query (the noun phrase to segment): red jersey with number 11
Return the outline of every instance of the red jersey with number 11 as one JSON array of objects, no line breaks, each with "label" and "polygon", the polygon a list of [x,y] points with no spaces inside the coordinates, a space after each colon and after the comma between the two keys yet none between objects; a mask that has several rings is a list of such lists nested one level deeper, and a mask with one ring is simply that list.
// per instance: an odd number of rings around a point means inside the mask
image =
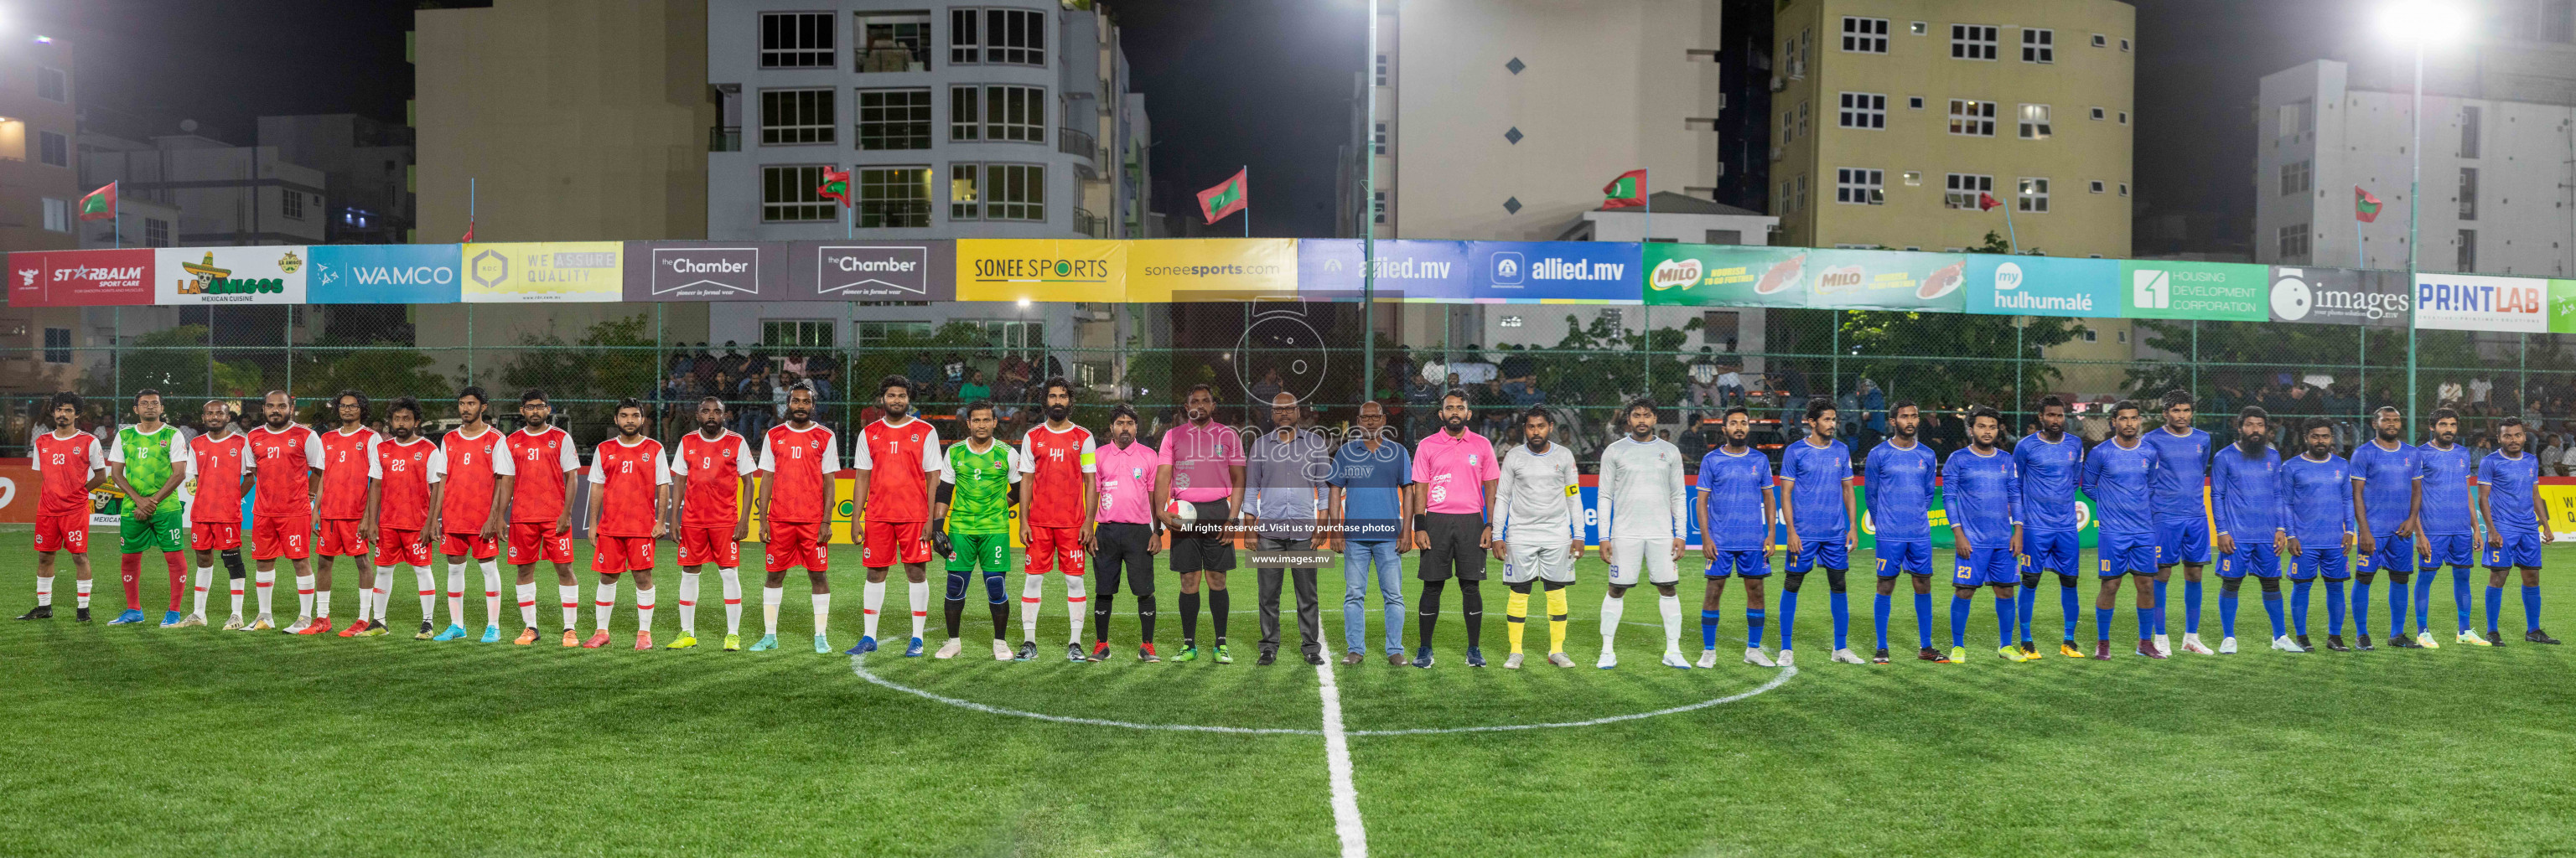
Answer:
[{"label": "red jersey with number 11", "polygon": [[830,429],[820,424],[812,424],[801,432],[788,424],[779,424],[768,431],[758,468],[771,474],[769,518],[775,522],[818,523],[825,521],[832,493],[832,475],[840,469],[836,441]]},{"label": "red jersey with number 11", "polygon": [[708,440],[702,432],[692,432],[683,437],[669,467],[672,474],[685,477],[685,492],[681,500],[681,521],[683,526],[706,528],[730,528],[740,521],[740,478],[758,471],[758,458],[742,436],[727,429],[715,440]]},{"label": "red jersey with number 11", "polygon": [[926,421],[915,418],[898,425],[879,419],[863,429],[861,442],[854,453],[853,468],[871,472],[864,518],[869,521],[896,523],[928,521],[927,489],[932,475],[946,469],[945,456],[935,429]]}]

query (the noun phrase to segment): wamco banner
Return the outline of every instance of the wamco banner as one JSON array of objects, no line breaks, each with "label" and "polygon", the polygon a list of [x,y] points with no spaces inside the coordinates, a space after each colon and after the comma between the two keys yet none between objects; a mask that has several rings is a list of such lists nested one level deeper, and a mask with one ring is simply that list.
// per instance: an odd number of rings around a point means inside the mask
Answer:
[{"label": "wamco banner", "polygon": [[452,244],[425,245],[344,245],[311,247],[311,265],[307,274],[309,302],[319,304],[453,304],[461,301],[461,245]]}]

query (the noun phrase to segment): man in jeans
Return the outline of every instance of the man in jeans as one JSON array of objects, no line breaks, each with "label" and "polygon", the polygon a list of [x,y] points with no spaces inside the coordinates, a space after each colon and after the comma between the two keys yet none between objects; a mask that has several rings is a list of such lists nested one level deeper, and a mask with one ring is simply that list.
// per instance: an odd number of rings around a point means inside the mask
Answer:
[{"label": "man in jeans", "polygon": [[[1330,473],[1332,456],[1324,437],[1300,426],[1302,414],[1295,395],[1281,391],[1272,396],[1272,416],[1277,428],[1254,439],[1247,458],[1245,524],[1257,536],[1256,552],[1312,552],[1316,549],[1317,521],[1325,503],[1324,480]],[[1261,636],[1256,666],[1273,665],[1280,644],[1279,600],[1283,571],[1292,572],[1305,662],[1320,666],[1320,618],[1316,590],[1316,568],[1310,565],[1290,569],[1256,564]]]},{"label": "man in jeans", "polygon": [[1365,656],[1365,599],[1372,567],[1376,573],[1383,606],[1384,648],[1389,665],[1406,666],[1402,637],[1405,617],[1401,555],[1412,540],[1411,456],[1407,449],[1393,440],[1383,404],[1371,400],[1359,406],[1357,437],[1342,445],[1334,454],[1330,488],[1330,520],[1336,540],[1343,544],[1345,583],[1343,620],[1346,648],[1343,665],[1358,665]]}]

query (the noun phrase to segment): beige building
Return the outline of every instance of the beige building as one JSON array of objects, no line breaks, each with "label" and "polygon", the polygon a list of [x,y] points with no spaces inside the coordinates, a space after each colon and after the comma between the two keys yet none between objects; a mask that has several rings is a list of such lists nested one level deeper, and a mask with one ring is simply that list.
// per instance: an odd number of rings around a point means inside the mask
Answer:
[{"label": "beige building", "polygon": [[[1789,0],[1774,17],[1772,213],[1782,217],[1779,244],[1941,250],[1981,246],[1988,232],[2017,236],[2020,248],[2056,256],[2124,257],[2130,253],[2135,9],[2119,0]],[[2010,206],[2010,230],[2003,211],[1980,211],[1980,193]]]},{"label": "beige building", "polygon": [[77,119],[72,90],[73,51],[68,41],[13,33],[0,52],[0,251],[66,249],[77,247],[75,202],[86,189],[79,187],[74,143]]}]

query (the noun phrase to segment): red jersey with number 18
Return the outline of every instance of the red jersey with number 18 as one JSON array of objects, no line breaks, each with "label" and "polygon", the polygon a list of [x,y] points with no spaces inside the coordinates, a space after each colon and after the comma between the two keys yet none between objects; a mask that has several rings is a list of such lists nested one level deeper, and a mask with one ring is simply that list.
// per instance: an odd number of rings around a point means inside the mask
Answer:
[{"label": "red jersey with number 18", "polygon": [[739,478],[758,471],[758,458],[742,436],[726,429],[716,440],[709,440],[700,432],[692,432],[683,437],[669,467],[672,474],[686,478],[684,495],[681,500],[681,522],[684,527],[731,528],[740,520]]},{"label": "red jersey with number 18", "polygon": [[642,437],[633,446],[613,437],[597,446],[588,479],[597,489],[601,511],[598,523],[598,533],[605,536],[653,538],[657,519],[656,496],[658,487],[670,484],[671,476],[660,442]]},{"label": "red jersey with number 18", "polygon": [[831,497],[832,475],[840,469],[836,441],[830,429],[820,424],[812,424],[800,431],[783,422],[767,432],[758,468],[771,474],[767,515],[773,522],[818,523],[825,521]]},{"label": "red jersey with number 18", "polygon": [[442,437],[439,445],[443,455],[447,487],[442,499],[441,526],[446,533],[467,534],[480,533],[490,515],[493,498],[499,476],[516,474],[501,431],[487,427],[480,435],[468,437],[461,431],[449,432]]},{"label": "red jersey with number 18", "polygon": [[282,430],[272,430],[265,423],[247,433],[256,472],[253,514],[261,517],[312,515],[311,469],[319,469],[325,464],[319,436],[306,426],[290,423]]},{"label": "red jersey with number 18", "polygon": [[945,457],[935,429],[926,421],[915,418],[898,425],[879,419],[863,429],[862,442],[854,452],[853,468],[870,472],[865,518],[872,522],[902,523],[928,521],[928,475],[945,470]]},{"label": "red jersey with number 18", "polygon": [[367,479],[383,477],[372,460],[371,451],[381,439],[374,431],[363,428],[353,434],[336,429],[318,433],[323,453],[323,483],[318,517],[328,520],[358,520],[363,518],[368,494]]},{"label": "red jersey with number 18", "polygon": [[378,525],[386,529],[411,532],[425,527],[431,485],[440,481],[444,473],[444,457],[435,444],[415,436],[410,442],[384,441],[371,448],[371,456],[380,475]]}]

